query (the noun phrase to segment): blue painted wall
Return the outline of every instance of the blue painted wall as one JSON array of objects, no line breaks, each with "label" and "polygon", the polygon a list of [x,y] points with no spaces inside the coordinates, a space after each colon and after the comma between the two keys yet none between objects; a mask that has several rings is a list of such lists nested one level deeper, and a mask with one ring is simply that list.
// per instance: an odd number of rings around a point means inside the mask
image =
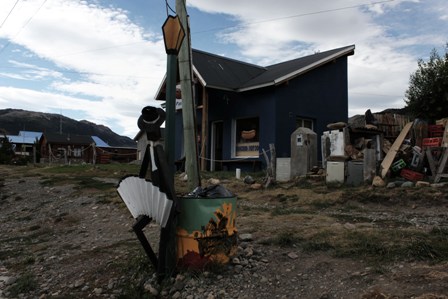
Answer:
[{"label": "blue painted wall", "polygon": [[318,138],[318,150],[320,147],[320,137],[324,131],[328,130],[326,126],[330,123],[342,121],[347,123],[348,117],[348,97],[347,58],[343,57],[332,63],[327,64],[294,79],[276,89],[276,126],[277,130],[276,141],[276,149],[278,157],[290,157],[290,136],[296,128],[296,117],[308,118],[314,120],[314,130],[317,134]]},{"label": "blue painted wall", "polygon": [[[242,118],[259,117],[260,131],[260,153],[262,149],[269,150],[269,143],[275,143],[277,157],[290,157],[290,137],[296,128],[296,116],[314,120],[314,130],[317,134],[319,158],[320,160],[320,137],[323,131],[327,131],[327,124],[340,121],[347,122],[348,116],[347,57],[342,57],[333,62],[329,63],[278,86],[259,89],[242,93],[208,89],[209,105],[208,127],[210,136],[207,146],[207,157],[210,158],[211,140],[211,123],[215,121],[223,121],[223,160],[232,159],[232,120]],[[176,160],[182,156],[183,128],[181,110],[176,113]],[[201,110],[198,109],[197,124],[201,125]],[[260,160],[264,160],[261,155]]]}]

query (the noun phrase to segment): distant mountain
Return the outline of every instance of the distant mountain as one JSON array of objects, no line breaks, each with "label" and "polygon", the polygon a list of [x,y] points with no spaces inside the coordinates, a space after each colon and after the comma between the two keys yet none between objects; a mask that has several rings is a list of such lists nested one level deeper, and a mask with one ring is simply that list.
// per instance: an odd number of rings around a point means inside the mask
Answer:
[{"label": "distant mountain", "polygon": [[136,147],[136,142],[130,138],[125,136],[120,136],[104,125],[98,125],[86,120],[79,121],[57,114],[44,113],[15,109],[0,109],[0,134],[4,130],[9,135],[17,135],[21,131],[49,132],[56,133],[61,131],[65,134],[98,136],[107,143],[112,146],[119,147]]}]

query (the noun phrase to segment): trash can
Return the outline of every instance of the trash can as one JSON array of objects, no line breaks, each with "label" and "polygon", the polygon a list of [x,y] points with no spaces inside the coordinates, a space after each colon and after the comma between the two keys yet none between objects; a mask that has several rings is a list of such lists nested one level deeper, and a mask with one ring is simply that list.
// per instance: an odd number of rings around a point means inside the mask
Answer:
[{"label": "trash can", "polygon": [[177,249],[178,263],[179,267],[200,269],[205,267],[209,263],[216,263],[225,264],[236,254],[237,250],[236,207],[236,197],[229,193],[224,193],[225,197],[220,197],[224,194],[219,192],[221,187],[212,186],[209,190],[218,191],[212,198],[209,194],[204,197],[195,195],[180,198],[179,202],[180,208],[180,213],[178,218],[177,235]]}]

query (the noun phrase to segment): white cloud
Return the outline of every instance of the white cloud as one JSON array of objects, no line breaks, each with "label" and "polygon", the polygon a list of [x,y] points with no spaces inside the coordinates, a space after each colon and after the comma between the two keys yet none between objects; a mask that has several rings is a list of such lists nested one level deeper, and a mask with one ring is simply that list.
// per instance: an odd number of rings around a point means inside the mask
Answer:
[{"label": "white cloud", "polygon": [[[0,31],[0,37],[9,38],[12,47],[20,45],[36,56],[42,58],[59,67],[59,71],[51,71],[47,68],[29,64],[23,64],[12,73],[2,72],[0,76],[25,80],[40,80],[50,77],[55,80],[47,88],[46,92],[33,92],[29,90],[12,89],[2,95],[3,107],[10,107],[12,103],[20,103],[28,109],[60,109],[76,111],[89,116],[90,121],[110,121],[109,125],[121,134],[126,134],[132,137],[137,131],[136,121],[142,108],[149,104],[160,105],[152,100],[166,70],[166,56],[161,38],[161,32],[151,32],[132,23],[127,16],[127,12],[121,9],[105,8],[83,1],[62,0],[48,1],[40,8],[42,1],[31,0],[20,2]],[[27,105],[31,95],[38,104]]]},{"label": "white cloud", "polygon": [[19,73],[15,72],[8,72],[10,73],[5,72],[1,73],[0,76],[8,78],[12,78],[24,80],[37,81],[47,79],[63,79],[63,74],[57,71],[47,68],[41,67],[31,64],[19,62],[14,60],[10,60],[9,63],[12,65],[11,70],[16,70],[18,69],[23,70]]},{"label": "white cloud", "polygon": [[[89,120],[107,125],[115,131],[132,137],[137,131],[136,121],[142,108],[149,104],[160,104],[151,102],[166,70],[166,60],[160,28],[162,22],[152,29],[133,23],[130,18],[132,12],[110,6],[101,7],[98,1],[64,0],[28,0],[20,1],[0,30],[1,45],[0,50],[1,65],[8,64],[10,68],[0,68],[0,78],[13,83],[8,87],[0,81],[0,107],[58,111],[62,109],[75,115],[82,115]],[[417,68],[417,59],[429,53],[431,48],[445,45],[448,34],[446,23],[448,12],[446,0],[402,0],[386,1],[373,5],[361,5],[378,2],[351,0],[277,0],[243,1],[191,0],[187,4],[205,13],[215,14],[220,18],[226,17],[238,26],[215,32],[220,43],[218,53],[261,65],[267,65],[334,48],[356,44],[355,56],[349,56],[349,102],[350,114],[361,113],[370,108],[375,111],[393,107],[397,108],[405,106],[403,100],[410,73]],[[16,0],[2,0],[2,7],[12,8]],[[5,19],[9,9],[0,9],[0,21]],[[27,84],[43,84],[35,90]],[[231,53],[226,46],[237,49],[237,54]],[[7,58],[9,54],[16,55],[14,60]],[[220,28],[218,23],[210,27]]]},{"label": "white cloud", "polygon": [[[237,44],[243,53],[254,63],[268,64],[298,57],[318,51],[323,51],[352,44],[356,45],[355,55],[348,58],[349,66],[349,78],[350,116],[372,107],[375,110],[404,107],[404,94],[408,84],[409,76],[417,67],[417,59],[409,48],[419,45],[439,45],[447,36],[431,30],[415,32],[410,36],[406,33],[394,34],[395,27],[390,27],[383,21],[395,21],[387,17],[388,13],[402,14],[402,4],[412,9],[414,14],[419,14],[423,4],[416,0],[372,2],[346,1],[338,0],[329,2],[324,0],[308,1],[258,1],[256,6],[247,2],[227,1],[193,0],[188,3],[201,10],[216,13],[226,13],[241,23],[242,28],[232,29],[219,33],[225,42]],[[443,1],[432,0],[438,4],[433,9],[443,16],[441,9]],[[413,21],[411,13],[408,18],[409,25]],[[425,8],[430,7],[435,3],[426,3]],[[400,25],[405,29],[408,24],[404,23]],[[379,3],[374,5],[363,5],[370,3]]]}]

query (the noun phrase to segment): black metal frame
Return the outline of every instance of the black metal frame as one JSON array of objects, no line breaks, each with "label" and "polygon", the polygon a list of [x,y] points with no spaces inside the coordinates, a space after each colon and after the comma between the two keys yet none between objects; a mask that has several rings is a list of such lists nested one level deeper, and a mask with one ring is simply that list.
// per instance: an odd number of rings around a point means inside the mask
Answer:
[{"label": "black metal frame", "polygon": [[[168,199],[173,200],[173,204],[170,213],[166,226],[161,228],[159,244],[158,257],[153,250],[143,230],[152,220],[150,217],[143,215],[138,217],[135,224],[133,225],[133,229],[146,254],[156,269],[160,281],[169,274],[174,274],[176,263],[176,247],[175,238],[177,221],[178,203],[174,188],[174,180],[173,167],[169,167],[167,161],[167,157],[162,145],[155,143],[161,138],[160,126],[165,119],[165,113],[162,109],[153,107],[144,107],[138,121],[138,125],[141,130],[145,131],[150,142],[146,148],[139,174],[139,178],[147,179],[148,170],[150,170],[150,180],[154,186],[158,187],[160,191],[166,194]],[[151,165],[153,160],[156,165]],[[153,151],[154,157],[150,156]],[[151,152],[151,146],[153,147]]]}]

